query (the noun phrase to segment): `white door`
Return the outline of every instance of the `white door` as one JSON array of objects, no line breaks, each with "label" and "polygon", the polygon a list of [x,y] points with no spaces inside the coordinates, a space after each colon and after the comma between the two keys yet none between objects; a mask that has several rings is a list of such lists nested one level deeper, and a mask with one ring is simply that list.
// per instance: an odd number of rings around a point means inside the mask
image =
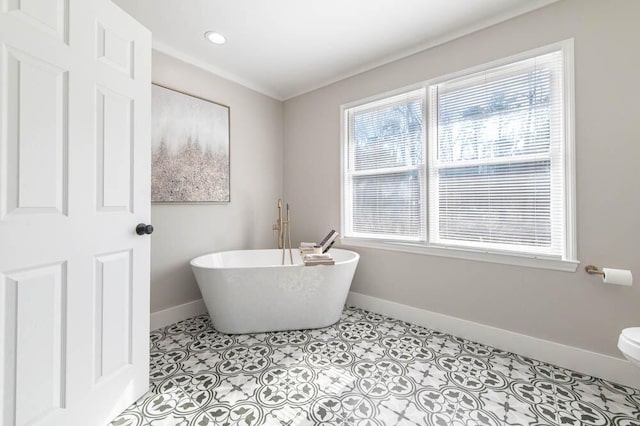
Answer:
[{"label": "white door", "polygon": [[139,222],[148,223],[150,211],[150,33],[108,0],[0,0],[0,425],[105,425],[148,389],[149,258],[149,235],[138,236],[134,231]]}]

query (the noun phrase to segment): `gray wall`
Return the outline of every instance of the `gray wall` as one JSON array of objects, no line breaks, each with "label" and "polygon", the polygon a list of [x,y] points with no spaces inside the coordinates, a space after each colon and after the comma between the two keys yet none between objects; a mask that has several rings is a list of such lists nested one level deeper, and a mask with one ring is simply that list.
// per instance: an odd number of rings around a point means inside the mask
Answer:
[{"label": "gray wall", "polygon": [[188,264],[190,259],[200,254],[223,250],[273,247],[276,240],[271,230],[271,226],[277,214],[276,201],[282,195],[283,169],[283,104],[278,101],[165,55],[154,51],[153,56],[153,82],[230,106],[231,162],[231,203],[214,205],[169,205],[153,204],[151,210],[152,222],[155,228],[152,238],[151,263],[151,313],[201,298],[200,294]]},{"label": "gray wall", "polygon": [[[315,240],[330,228],[340,229],[340,125],[339,106],[345,103],[569,38],[575,38],[577,201],[578,256],[582,264],[577,273],[561,272],[370,249],[356,249],[363,255],[351,290],[357,292],[593,351],[621,357],[615,346],[621,328],[640,325],[640,133],[638,125],[640,118],[640,0],[564,0],[533,12],[287,101],[284,107],[285,136],[284,157],[285,195],[292,208],[294,241]],[[637,280],[633,287],[604,286],[598,278],[586,275],[582,268],[586,263],[633,270]]]}]

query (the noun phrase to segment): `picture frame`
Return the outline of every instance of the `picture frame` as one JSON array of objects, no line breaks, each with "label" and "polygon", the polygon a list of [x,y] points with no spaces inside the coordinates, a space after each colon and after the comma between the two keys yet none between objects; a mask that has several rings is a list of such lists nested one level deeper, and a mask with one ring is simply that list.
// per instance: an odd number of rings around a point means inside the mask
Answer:
[{"label": "picture frame", "polygon": [[156,204],[230,203],[230,107],[204,98],[153,83],[152,88],[152,120],[151,143],[152,156],[151,201]]}]

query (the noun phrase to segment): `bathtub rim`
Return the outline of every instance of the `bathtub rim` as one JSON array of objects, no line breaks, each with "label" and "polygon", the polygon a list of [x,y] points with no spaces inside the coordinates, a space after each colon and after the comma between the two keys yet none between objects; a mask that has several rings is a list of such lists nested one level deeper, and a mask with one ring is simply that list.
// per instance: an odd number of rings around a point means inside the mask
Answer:
[{"label": "bathtub rim", "polygon": [[[262,268],[305,267],[304,263],[298,263],[290,264],[288,250],[285,253],[285,264],[253,265],[216,266],[197,264],[198,261],[213,255],[223,255],[229,253],[251,252],[266,251],[281,253],[283,249],[239,249],[237,250],[227,250],[203,254],[190,260],[189,265],[193,268],[217,270],[253,269]],[[360,254],[354,251],[338,248],[333,248],[330,250],[347,253],[352,256],[347,259],[338,261],[336,260],[334,265],[315,265],[309,267],[328,266],[336,266],[353,262],[359,262]],[[293,252],[299,256],[298,249],[293,249]]]}]

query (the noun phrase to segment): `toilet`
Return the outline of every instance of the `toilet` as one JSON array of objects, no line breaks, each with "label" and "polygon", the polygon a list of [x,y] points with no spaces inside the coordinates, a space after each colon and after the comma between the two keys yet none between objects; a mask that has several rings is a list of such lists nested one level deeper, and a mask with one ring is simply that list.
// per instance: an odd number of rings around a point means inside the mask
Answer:
[{"label": "toilet", "polygon": [[625,357],[635,365],[640,368],[640,327],[632,327],[630,328],[623,329],[619,337],[618,343],[618,347]]}]

